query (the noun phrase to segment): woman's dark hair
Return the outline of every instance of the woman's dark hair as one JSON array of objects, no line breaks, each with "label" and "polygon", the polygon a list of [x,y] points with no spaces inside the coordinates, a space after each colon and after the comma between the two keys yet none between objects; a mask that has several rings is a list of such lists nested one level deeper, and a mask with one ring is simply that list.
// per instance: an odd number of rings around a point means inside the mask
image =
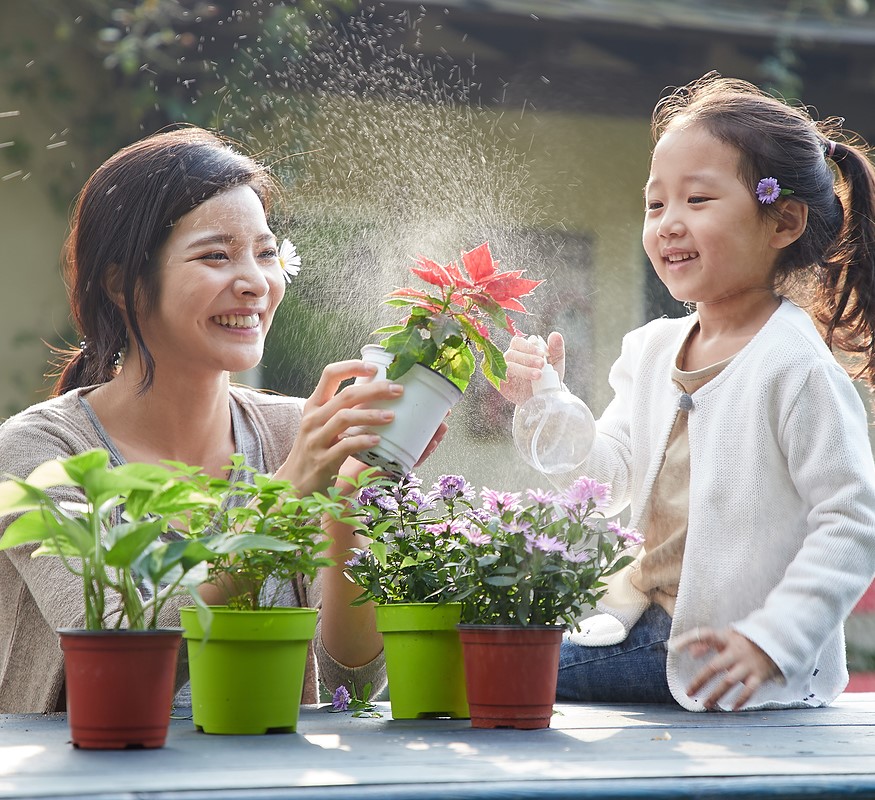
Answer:
[{"label": "woman's dark hair", "polygon": [[[157,254],[178,220],[217,193],[244,184],[255,190],[267,212],[274,185],[267,168],[235,149],[230,142],[213,133],[192,126],[156,133],[120,150],[95,171],[79,194],[72,218],[71,231],[65,246],[65,269],[73,320],[83,340],[82,345],[61,355],[60,373],[54,388],[55,396],[78,387],[108,382],[115,374],[119,355],[126,348],[129,331],[134,339],[145,370],[139,391],[146,392],[154,380],[154,360],[142,337],[137,310],[147,314],[156,302],[159,290]],[[124,313],[113,298],[122,298]]]},{"label": "woman's dark hair", "polygon": [[[781,253],[777,277],[779,284],[804,269],[814,274],[816,287],[809,310],[820,325],[827,345],[861,357],[864,363],[854,377],[864,377],[871,388],[875,385],[875,172],[868,156],[870,148],[858,136],[842,132],[843,119],[815,120],[805,108],[794,106],[767,94],[750,83],[710,73],[662,98],[653,111],[652,130],[655,142],[669,129],[693,124],[701,125],[714,137],[740,151],[740,178],[750,185],[752,196],[760,179],[773,176],[781,187],[792,189],[792,198],[808,205],[807,227],[799,239]],[[780,213],[778,205],[761,205],[763,214]]]}]

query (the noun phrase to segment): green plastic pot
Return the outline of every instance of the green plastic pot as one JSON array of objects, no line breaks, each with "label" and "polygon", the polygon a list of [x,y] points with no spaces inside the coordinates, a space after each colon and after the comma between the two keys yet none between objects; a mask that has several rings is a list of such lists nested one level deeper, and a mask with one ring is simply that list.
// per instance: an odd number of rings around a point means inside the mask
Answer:
[{"label": "green plastic pot", "polygon": [[278,608],[254,611],[233,610],[225,607],[213,607],[209,634],[205,636],[194,606],[181,609],[181,620],[187,645],[191,687],[193,722],[198,729],[211,734],[263,734],[271,732],[294,732],[298,722],[309,643],[315,635],[317,610],[308,608]]},{"label": "green plastic pot", "polygon": [[443,718],[469,718],[461,644],[456,627],[460,620],[461,604],[414,603],[376,606],[377,627],[383,637],[391,710],[393,719]]}]

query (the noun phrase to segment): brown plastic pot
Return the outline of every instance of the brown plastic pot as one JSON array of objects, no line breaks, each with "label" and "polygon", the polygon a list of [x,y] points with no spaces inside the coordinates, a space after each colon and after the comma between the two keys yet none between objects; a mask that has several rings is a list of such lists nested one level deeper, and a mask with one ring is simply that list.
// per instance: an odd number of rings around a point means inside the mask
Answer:
[{"label": "brown plastic pot", "polygon": [[555,626],[488,626],[460,624],[458,628],[464,656],[466,686],[472,726],[478,728],[540,729],[549,727],[553,711],[558,674],[559,652],[563,629]]},{"label": "brown plastic pot", "polygon": [[93,749],[158,748],[165,745],[173,701],[177,660],[181,644],[181,629],[91,631],[75,629],[60,629],[60,647],[64,651],[67,710],[73,745],[78,748]]}]

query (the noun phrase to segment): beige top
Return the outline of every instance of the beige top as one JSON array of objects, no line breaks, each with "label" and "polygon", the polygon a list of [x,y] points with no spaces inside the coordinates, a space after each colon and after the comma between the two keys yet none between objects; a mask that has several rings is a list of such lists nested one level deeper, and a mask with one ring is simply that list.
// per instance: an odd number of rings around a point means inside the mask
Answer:
[{"label": "beige top", "polygon": [[[639,570],[632,573],[631,583],[673,616],[680,578],[688,525],[690,462],[687,410],[680,406],[670,433],[662,465],[655,480],[648,508],[644,517],[645,544]],[[681,370],[686,346],[684,346],[672,371],[672,380],[695,402],[694,393],[715,377],[732,361],[732,357],[700,370],[690,372]]]},{"label": "beige top", "polygon": [[[57,559],[47,557],[31,558],[32,545],[0,552],[0,714],[63,711],[63,659],[55,629],[62,627],[81,627],[85,618],[80,583]],[[100,447],[110,450],[112,463],[123,461],[85,399],[91,388],[83,388],[35,405],[6,420],[0,428],[0,473],[25,477],[42,462]],[[303,400],[268,394],[241,387],[232,387],[231,400],[235,445],[255,469],[271,473],[278,469],[291,449],[300,424]],[[375,696],[385,685],[385,668],[382,654],[368,664],[354,668],[337,663],[325,650],[318,625],[305,676],[303,703],[318,703],[318,681],[331,693],[340,683],[361,687],[371,682]],[[311,583],[300,579],[291,589],[287,605],[321,608],[321,582],[318,578]],[[178,597],[165,605],[160,618],[162,626],[179,627],[179,608],[187,599]],[[187,681],[187,663],[182,647],[177,688]],[[117,613],[117,603],[109,602],[108,614]],[[0,518],[0,535],[9,521]]]}]

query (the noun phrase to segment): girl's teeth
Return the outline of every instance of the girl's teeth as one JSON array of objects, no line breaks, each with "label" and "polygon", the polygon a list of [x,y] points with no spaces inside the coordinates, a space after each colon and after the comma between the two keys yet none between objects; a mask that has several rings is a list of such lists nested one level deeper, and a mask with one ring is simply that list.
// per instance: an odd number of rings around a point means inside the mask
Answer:
[{"label": "girl's teeth", "polygon": [[233,314],[235,315],[219,315],[214,318],[220,325],[228,327],[239,328],[253,328],[257,326],[261,316],[257,314],[247,315]]},{"label": "girl's teeth", "polygon": [[697,253],[688,253],[690,254],[674,255],[670,255],[666,258],[670,263],[674,263],[686,260],[697,256]]}]

